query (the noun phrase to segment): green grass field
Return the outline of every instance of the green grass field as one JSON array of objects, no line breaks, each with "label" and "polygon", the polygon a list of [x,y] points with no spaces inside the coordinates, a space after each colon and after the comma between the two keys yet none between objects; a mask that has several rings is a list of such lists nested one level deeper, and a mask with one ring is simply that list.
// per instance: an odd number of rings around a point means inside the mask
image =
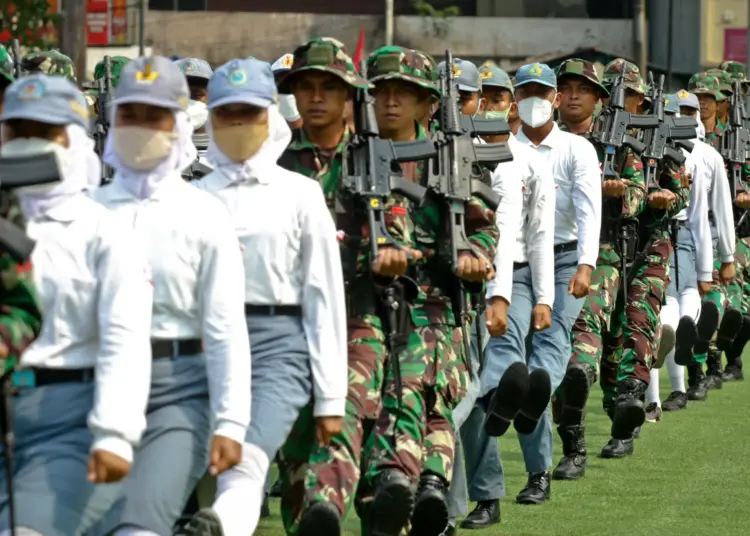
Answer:
[{"label": "green grass field", "polygon": [[[502,524],[480,531],[460,530],[460,534],[482,536],[506,535],[527,536],[579,536],[583,535],[632,536],[718,536],[750,534],[750,390],[750,381],[727,384],[722,391],[711,391],[707,403],[691,403],[680,413],[666,413],[660,423],[644,425],[633,456],[623,460],[605,460],[598,458],[598,453],[609,437],[609,420],[601,410],[600,391],[595,390],[592,396],[588,427],[589,464],[586,476],[580,482],[553,482],[551,502],[542,506],[522,506],[515,504],[514,499],[525,483],[526,475],[517,439],[513,431],[499,441],[504,461],[508,496],[501,502]],[[283,536],[278,501],[271,504],[272,517],[262,521],[256,533],[260,536]],[[347,522],[346,536],[360,535],[357,518]],[[668,376],[664,368],[661,380],[663,400],[669,393]],[[557,444],[555,463],[562,453]]]}]

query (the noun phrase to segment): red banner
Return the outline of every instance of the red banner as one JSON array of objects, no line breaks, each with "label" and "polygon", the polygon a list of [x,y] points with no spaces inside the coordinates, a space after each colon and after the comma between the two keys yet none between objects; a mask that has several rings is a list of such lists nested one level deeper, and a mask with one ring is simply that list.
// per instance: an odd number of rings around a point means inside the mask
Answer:
[{"label": "red banner", "polygon": [[743,28],[728,28],[724,30],[724,52],[723,57],[724,61],[733,61],[746,62],[747,58],[747,29]]},{"label": "red banner", "polygon": [[109,0],[89,0],[86,13],[87,43],[90,46],[101,46],[108,45],[110,41],[110,23]]}]

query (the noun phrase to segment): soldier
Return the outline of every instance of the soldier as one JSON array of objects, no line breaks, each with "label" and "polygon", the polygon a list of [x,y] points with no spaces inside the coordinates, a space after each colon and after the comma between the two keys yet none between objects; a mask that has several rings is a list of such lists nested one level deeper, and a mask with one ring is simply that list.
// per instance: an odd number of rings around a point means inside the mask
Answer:
[{"label": "soldier", "polygon": [[[282,115],[287,121],[291,129],[296,129],[301,127],[302,123],[301,117],[297,108],[294,95],[289,94],[287,95],[279,95],[279,110]],[[272,65],[272,70],[277,83],[284,75],[290,71],[293,63],[293,54],[285,54],[276,60]]]},{"label": "soldier", "polygon": [[[432,131],[431,124],[433,120],[433,116],[439,104],[439,97],[433,94],[434,97],[423,103],[417,113],[417,120],[428,133]],[[421,60],[424,71],[424,77],[429,80],[436,78],[436,73],[437,67],[432,56],[417,50],[412,50]]]},{"label": "soldier", "polygon": [[4,46],[0,45],[0,112],[1,114],[4,98],[4,90],[14,81],[14,69],[12,60],[7,50]]},{"label": "soldier", "polygon": [[[207,469],[215,476],[240,463],[243,441],[250,416],[250,351],[243,310],[242,290],[244,283],[241,253],[227,210],[216,200],[182,181],[181,170],[196,156],[191,141],[192,127],[186,112],[189,95],[187,84],[181,70],[165,57],[138,58],[124,66],[113,101],[113,120],[103,160],[116,171],[112,184],[95,192],[94,198],[112,211],[116,217],[135,230],[149,257],[155,286],[153,317],[150,327],[151,379],[145,433],[131,472],[98,530],[103,534],[132,535],[170,534],[189,496]],[[169,475],[164,478],[153,478],[157,474]]]},{"label": "soldier", "polygon": [[747,78],[746,69],[745,65],[736,61],[725,61],[718,65],[718,68],[728,72],[733,80],[739,80],[742,84],[743,96],[747,94],[748,83],[750,83]]},{"label": "soldier", "polygon": [[707,69],[706,74],[716,77],[719,81],[719,89],[726,98],[717,103],[717,123],[720,124],[722,129],[726,129],[730,118],[730,103],[729,98],[733,93],[733,79],[731,75],[725,71],[719,68]]},{"label": "soldier", "polygon": [[75,66],[71,58],[63,54],[59,50],[53,49],[45,51],[28,53],[21,61],[21,69],[25,71],[29,74],[36,74],[41,73],[51,75],[64,76],[76,84],[77,80]]},{"label": "soldier", "polygon": [[[145,427],[144,411],[148,394],[150,353],[148,338],[153,293],[147,262],[133,235],[85,193],[88,182],[87,106],[81,92],[65,78],[40,74],[19,79],[6,89],[2,123],[3,135],[2,156],[30,156],[54,153],[60,163],[61,182],[18,191],[30,237],[37,241],[30,261],[44,319],[41,335],[26,350],[13,382],[19,391],[11,400],[16,441],[15,502],[19,534],[85,534],[109,507],[119,487],[112,484],[127,476],[133,462],[133,451]],[[8,496],[3,497],[1,530],[8,532]],[[19,337],[28,338],[30,333],[6,333],[3,338],[9,346]]]}]

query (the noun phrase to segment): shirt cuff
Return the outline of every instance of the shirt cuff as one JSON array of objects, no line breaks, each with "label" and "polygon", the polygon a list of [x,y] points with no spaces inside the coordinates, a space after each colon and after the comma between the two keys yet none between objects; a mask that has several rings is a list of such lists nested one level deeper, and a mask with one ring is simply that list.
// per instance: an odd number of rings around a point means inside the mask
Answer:
[{"label": "shirt cuff", "polygon": [[722,257],[720,258],[722,264],[734,263],[733,262],[735,261],[734,255],[728,255],[730,256]]},{"label": "shirt cuff", "polygon": [[712,282],[713,280],[712,273],[713,272],[710,271],[706,272],[698,272],[697,274],[697,278],[699,282]]},{"label": "shirt cuff", "polygon": [[346,399],[345,397],[343,398],[316,399],[314,405],[314,409],[313,413],[314,417],[337,417],[345,415]]},{"label": "shirt cuff", "polygon": [[246,428],[234,422],[225,420],[219,420],[213,435],[216,436],[220,436],[228,438],[240,444],[245,443],[246,432]]},{"label": "shirt cuff", "polygon": [[539,305],[546,305],[552,308],[554,304],[554,297],[543,297],[545,296],[537,298],[536,304]]},{"label": "shirt cuff", "polygon": [[490,300],[493,298],[498,297],[502,298],[510,304],[511,303],[512,287],[512,278],[509,284],[505,285],[501,284],[488,284],[486,295],[486,300]]},{"label": "shirt cuff", "polygon": [[578,266],[585,265],[595,268],[598,258],[598,250],[595,254],[591,255],[583,254],[579,259]]},{"label": "shirt cuff", "polygon": [[133,459],[133,448],[131,444],[125,440],[115,435],[96,435],[92,444],[91,451],[101,450],[109,452],[125,460],[129,463],[132,463]]}]

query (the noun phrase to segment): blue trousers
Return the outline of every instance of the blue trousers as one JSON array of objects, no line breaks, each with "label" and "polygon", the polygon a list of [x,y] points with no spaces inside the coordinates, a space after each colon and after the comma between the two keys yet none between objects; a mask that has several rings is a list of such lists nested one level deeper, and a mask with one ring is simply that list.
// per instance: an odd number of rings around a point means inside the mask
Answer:
[{"label": "blue trousers", "polygon": [[[683,291],[690,288],[697,289],[696,254],[696,250],[691,231],[685,226],[680,226],[677,231],[675,252],[670,259],[670,269],[672,274],[677,274],[677,277],[672,277],[668,289],[668,296],[678,298]],[[675,253],[677,257],[677,262],[675,267]]]}]

